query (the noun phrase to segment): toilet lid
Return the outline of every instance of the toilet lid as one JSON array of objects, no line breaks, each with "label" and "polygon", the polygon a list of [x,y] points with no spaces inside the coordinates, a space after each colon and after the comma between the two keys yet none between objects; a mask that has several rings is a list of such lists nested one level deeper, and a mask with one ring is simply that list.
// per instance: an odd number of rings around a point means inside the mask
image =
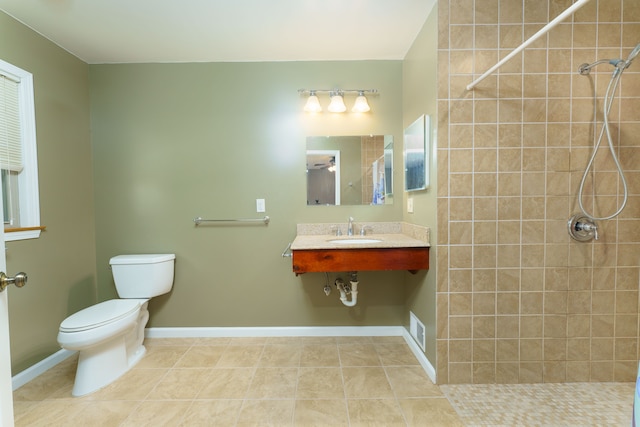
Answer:
[{"label": "toilet lid", "polygon": [[77,332],[98,327],[120,319],[139,309],[140,304],[140,300],[132,299],[112,299],[86,308],[66,318],[61,324],[60,331],[65,332]]}]

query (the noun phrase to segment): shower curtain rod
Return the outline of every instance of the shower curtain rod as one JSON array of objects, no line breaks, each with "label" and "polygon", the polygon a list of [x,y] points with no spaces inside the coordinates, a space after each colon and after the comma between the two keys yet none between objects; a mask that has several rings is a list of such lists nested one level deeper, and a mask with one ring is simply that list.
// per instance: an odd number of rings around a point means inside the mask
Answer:
[{"label": "shower curtain rod", "polygon": [[579,0],[560,14],[523,43],[477,79],[465,87],[467,90],[471,90],[479,83],[494,72],[512,58],[560,23],[568,17],[572,15],[579,9],[591,0]]}]

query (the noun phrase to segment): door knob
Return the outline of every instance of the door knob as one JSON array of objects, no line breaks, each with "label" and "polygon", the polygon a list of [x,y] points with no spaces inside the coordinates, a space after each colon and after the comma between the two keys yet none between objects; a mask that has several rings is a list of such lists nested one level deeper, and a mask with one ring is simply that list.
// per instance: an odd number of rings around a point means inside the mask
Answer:
[{"label": "door knob", "polygon": [[11,284],[15,284],[18,287],[23,287],[27,282],[27,274],[23,272],[19,272],[13,277],[8,277],[4,272],[0,272],[0,292],[4,291],[5,288]]}]

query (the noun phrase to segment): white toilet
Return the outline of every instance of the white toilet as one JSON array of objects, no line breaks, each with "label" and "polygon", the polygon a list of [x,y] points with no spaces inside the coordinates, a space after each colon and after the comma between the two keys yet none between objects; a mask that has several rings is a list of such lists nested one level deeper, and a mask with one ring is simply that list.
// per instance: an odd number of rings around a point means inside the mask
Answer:
[{"label": "white toilet", "polygon": [[175,254],[142,254],[140,255],[122,255],[111,258],[110,263],[117,291],[120,298],[102,302],[84,309],[68,317],[61,323],[57,340],[62,348],[80,352],[72,395],[77,396],[86,395],[111,383],[125,373],[141,359],[147,350],[143,345],[145,326],[150,316],[147,309],[149,298],[169,292],[173,286]]}]

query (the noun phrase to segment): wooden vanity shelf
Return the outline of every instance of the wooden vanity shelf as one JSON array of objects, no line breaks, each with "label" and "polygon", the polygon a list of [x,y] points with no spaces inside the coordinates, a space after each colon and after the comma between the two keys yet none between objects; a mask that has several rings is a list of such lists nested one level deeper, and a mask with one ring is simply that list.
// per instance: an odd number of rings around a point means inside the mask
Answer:
[{"label": "wooden vanity shelf", "polygon": [[357,271],[402,270],[407,270],[414,275],[420,270],[429,268],[429,247],[405,247],[401,248],[368,248],[346,249],[324,249],[292,250],[293,272],[297,275],[310,272],[334,272]]}]

